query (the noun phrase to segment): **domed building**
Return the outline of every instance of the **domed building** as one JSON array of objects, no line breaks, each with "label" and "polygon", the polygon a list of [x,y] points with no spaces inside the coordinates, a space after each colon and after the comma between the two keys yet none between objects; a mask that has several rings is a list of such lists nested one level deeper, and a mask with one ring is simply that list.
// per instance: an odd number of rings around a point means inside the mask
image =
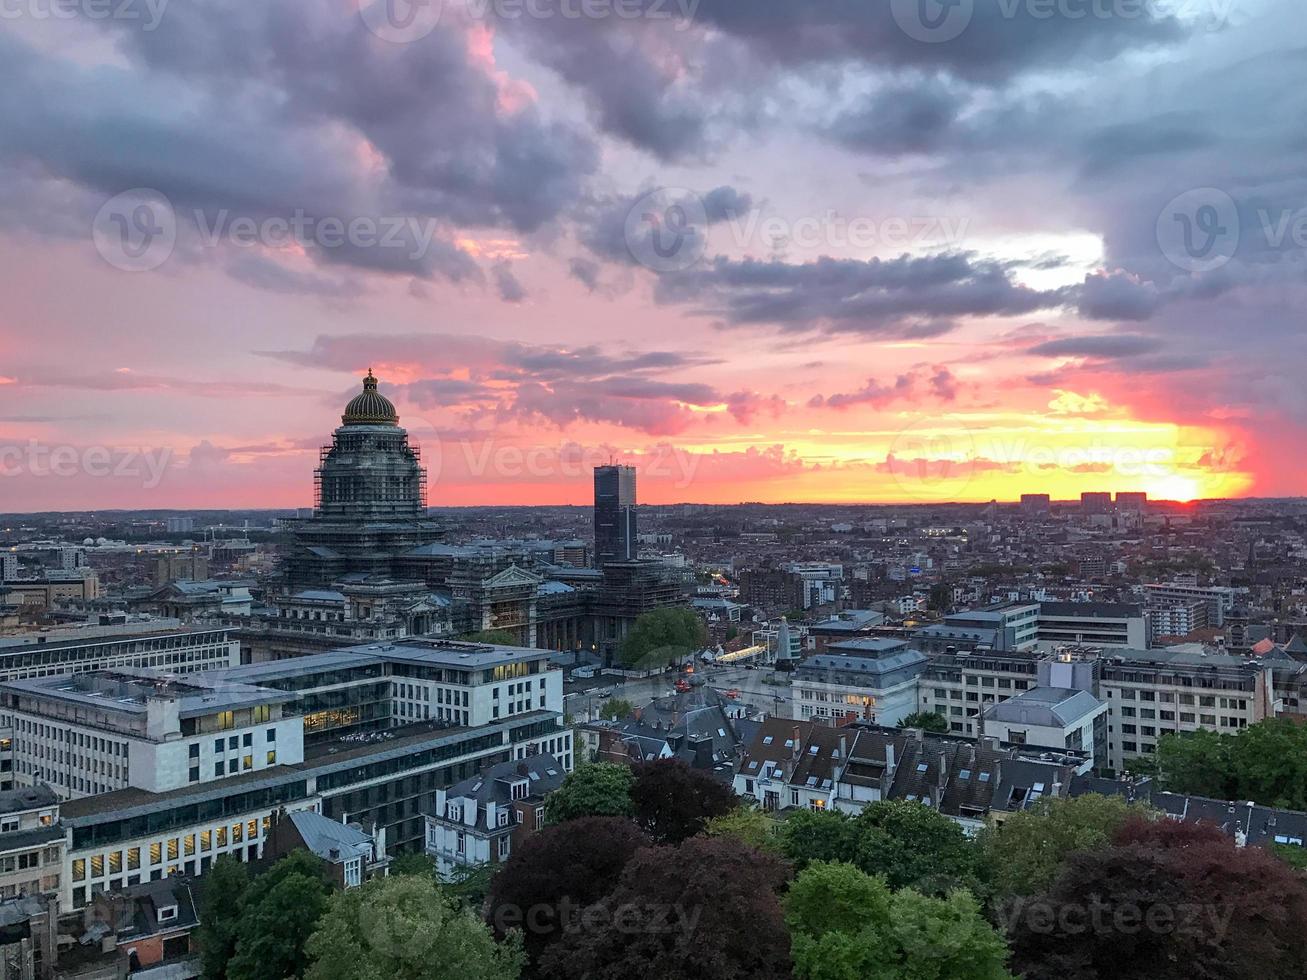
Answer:
[{"label": "domed building", "polygon": [[410,443],[393,403],[380,393],[377,380],[370,370],[362,382],[363,390],[347,403],[331,445],[323,448],[315,478],[314,517],[292,522],[292,540],[285,561],[286,585],[292,589],[323,587],[352,575],[398,578],[396,560],[409,550],[441,539],[442,526],[426,517],[426,477],[418,448]]}]

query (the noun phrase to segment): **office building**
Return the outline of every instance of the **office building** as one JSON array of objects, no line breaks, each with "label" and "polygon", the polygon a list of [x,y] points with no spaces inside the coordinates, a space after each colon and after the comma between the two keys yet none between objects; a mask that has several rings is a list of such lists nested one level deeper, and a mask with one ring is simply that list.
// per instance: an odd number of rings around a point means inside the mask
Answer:
[{"label": "office building", "polygon": [[[177,874],[203,874],[221,853],[252,861],[260,856],[278,813],[313,810],[334,821],[360,824],[392,854],[425,847],[427,814],[436,812],[436,792],[497,764],[549,753],[566,772],[573,765],[572,731],[562,723],[562,672],[549,666],[547,651],[423,639],[359,647],[283,661],[248,665],[186,678],[195,687],[210,690],[216,715],[187,713],[188,694],[178,697],[179,738],[164,743],[186,769],[165,760],[158,775],[132,764],[132,751],[83,745],[79,734],[107,742],[150,742],[97,713],[68,719],[58,714],[65,692],[47,696],[36,723],[48,728],[31,734],[21,759],[44,762],[59,751],[87,755],[98,778],[104,778],[99,762],[119,766],[120,790],[67,800],[60,809],[69,844],[60,896],[65,908],[82,906],[95,894]],[[137,688],[131,696],[144,699],[145,724],[159,716],[171,722],[170,709]],[[252,712],[267,705],[269,719],[247,727],[242,711]],[[176,694],[175,680],[160,675],[153,680],[166,694]],[[5,698],[29,697],[22,686],[0,689]],[[46,733],[53,728],[66,733],[62,747]],[[198,754],[201,772],[192,781],[190,759]],[[88,677],[87,682],[107,686],[111,679]],[[233,726],[216,732],[201,730],[213,724]],[[219,760],[227,771],[216,776]]]},{"label": "office building", "polygon": [[795,669],[791,685],[794,719],[837,725],[856,720],[893,726],[916,709],[918,681],[928,662],[926,655],[910,647],[906,640],[871,637],[860,637],[826,644],[825,652],[806,658]]},{"label": "office building", "polygon": [[594,468],[594,532],[595,536],[594,557],[595,567],[602,567],[606,562],[634,560],[637,556],[636,487],[636,472],[633,466],[609,465]]},{"label": "office building", "polygon": [[1108,492],[1083,492],[1080,498],[1080,509],[1082,514],[1109,514],[1112,510],[1112,494]]},{"label": "office building", "polygon": [[1051,507],[1051,498],[1049,494],[1042,494],[1031,493],[1020,495],[1020,508],[1024,514],[1033,515],[1047,514]]}]

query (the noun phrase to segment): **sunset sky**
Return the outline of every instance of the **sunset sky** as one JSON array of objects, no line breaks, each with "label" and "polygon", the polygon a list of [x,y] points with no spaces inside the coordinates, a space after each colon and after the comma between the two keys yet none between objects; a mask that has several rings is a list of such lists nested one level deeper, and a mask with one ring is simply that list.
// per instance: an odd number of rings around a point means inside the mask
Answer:
[{"label": "sunset sky", "polygon": [[613,458],[637,465],[643,502],[991,500],[1037,491],[1066,499],[1086,490],[1141,490],[1166,499],[1307,492],[1307,129],[1307,13],[1300,0],[1098,1],[920,0],[595,0],[584,18],[579,1],[477,0],[358,8],[357,0],[129,0],[121,16],[44,17],[48,4],[16,3],[0,22],[0,510],[308,506],[317,454],[370,366],[431,465],[430,504],[588,503],[591,466]]}]

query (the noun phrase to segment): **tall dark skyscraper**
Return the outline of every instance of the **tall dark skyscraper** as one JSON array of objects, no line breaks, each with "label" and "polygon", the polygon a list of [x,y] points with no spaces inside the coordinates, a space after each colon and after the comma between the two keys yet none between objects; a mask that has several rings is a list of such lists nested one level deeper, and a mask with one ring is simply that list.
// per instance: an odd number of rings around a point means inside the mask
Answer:
[{"label": "tall dark skyscraper", "polygon": [[600,568],[606,562],[631,560],[637,557],[636,530],[636,470],[632,466],[609,465],[594,468],[594,513],[595,535],[594,564]]}]

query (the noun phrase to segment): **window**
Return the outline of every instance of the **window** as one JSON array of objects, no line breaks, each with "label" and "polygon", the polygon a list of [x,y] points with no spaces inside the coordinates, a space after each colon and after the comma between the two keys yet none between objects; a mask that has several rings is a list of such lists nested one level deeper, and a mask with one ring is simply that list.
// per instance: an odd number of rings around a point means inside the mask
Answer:
[{"label": "window", "polygon": [[271,766],[276,764],[277,754],[275,749],[267,751],[266,758],[267,765]]},{"label": "window", "polygon": [[139,870],[140,866],[141,852],[140,847],[132,847],[127,852],[127,864],[128,870]]}]

